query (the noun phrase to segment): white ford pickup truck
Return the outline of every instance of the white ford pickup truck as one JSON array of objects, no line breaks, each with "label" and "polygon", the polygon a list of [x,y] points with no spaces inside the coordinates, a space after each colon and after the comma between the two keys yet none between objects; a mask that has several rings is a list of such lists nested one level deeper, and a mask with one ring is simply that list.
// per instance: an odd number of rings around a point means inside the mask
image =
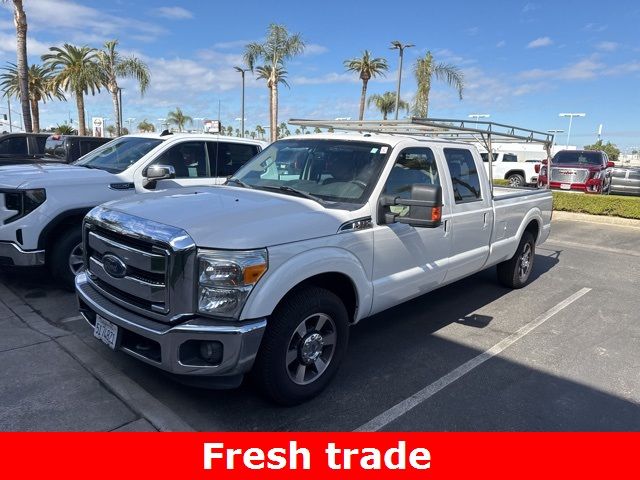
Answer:
[{"label": "white ford pickup truck", "polygon": [[492,188],[476,148],[464,143],[430,138],[372,133],[330,133],[292,137],[275,142],[242,167],[224,186],[186,188],[107,203],[90,211],[83,224],[85,268],[75,279],[80,311],[94,330],[94,335],[109,346],[191,382],[216,382],[218,386],[235,387],[250,370],[267,395],[276,402],[293,405],[315,396],[328,384],[346,355],[350,324],[496,264],[499,282],[516,289],[525,286],[533,267],[536,246],[549,237],[553,197],[548,190]]},{"label": "white ford pickup truck", "polygon": [[27,266],[47,264],[54,275],[63,283],[72,288],[74,277],[82,265],[81,230],[82,218],[92,208],[107,201],[125,197],[135,193],[149,192],[156,188],[209,184],[221,184],[241,166],[265,146],[264,142],[203,134],[147,134],[123,136],[108,143],[84,156],[73,165],[56,163],[15,165],[0,167],[0,265]]}]

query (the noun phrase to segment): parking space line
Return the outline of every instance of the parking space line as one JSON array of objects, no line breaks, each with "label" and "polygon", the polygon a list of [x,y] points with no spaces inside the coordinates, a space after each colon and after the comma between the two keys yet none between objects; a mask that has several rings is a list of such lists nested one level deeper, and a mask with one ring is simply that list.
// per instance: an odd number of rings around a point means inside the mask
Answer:
[{"label": "parking space line", "polygon": [[629,249],[621,249],[603,246],[594,245],[555,239],[551,239],[542,244],[540,248],[543,249],[547,244],[552,245],[562,246],[587,250],[600,252],[604,252],[628,256],[633,256],[640,257],[640,253]]},{"label": "parking space line", "polygon": [[371,432],[380,430],[428,399],[435,394],[473,370],[488,360],[497,355],[551,318],[565,308],[589,292],[592,288],[583,288],[556,305],[541,315],[489,349],[483,352],[432,383],[408,398],[398,403],[355,430],[357,432]]}]

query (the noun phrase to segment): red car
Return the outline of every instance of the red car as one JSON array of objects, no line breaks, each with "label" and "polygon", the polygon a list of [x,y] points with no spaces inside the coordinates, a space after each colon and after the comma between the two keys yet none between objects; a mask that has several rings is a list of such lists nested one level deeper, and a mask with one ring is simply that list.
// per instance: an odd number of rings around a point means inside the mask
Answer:
[{"label": "red car", "polygon": [[[607,154],[601,151],[577,150],[564,150],[556,153],[552,160],[550,185],[551,189],[574,190],[597,194],[608,194],[611,187],[611,172],[615,164],[609,160]],[[538,186],[543,187],[547,185],[547,173],[548,167],[547,162],[543,162],[538,181]]]}]

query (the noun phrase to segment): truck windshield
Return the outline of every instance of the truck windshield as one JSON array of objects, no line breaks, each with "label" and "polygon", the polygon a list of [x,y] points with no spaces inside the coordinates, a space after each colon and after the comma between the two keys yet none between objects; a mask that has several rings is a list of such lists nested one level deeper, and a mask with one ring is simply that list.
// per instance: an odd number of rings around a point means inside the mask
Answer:
[{"label": "truck windshield", "polygon": [[154,138],[134,137],[122,137],[112,141],[89,153],[74,163],[76,165],[99,169],[112,173],[121,173],[157,146],[161,144],[163,140]]},{"label": "truck windshield", "polygon": [[272,191],[280,191],[284,194],[309,196],[321,202],[330,202],[356,204],[363,204],[374,187],[391,149],[388,145],[357,141],[322,139],[294,139],[275,142],[251,160],[230,179],[229,185],[242,185]]},{"label": "truck windshield", "polygon": [[552,163],[556,165],[561,165],[565,164],[578,165],[584,164],[589,165],[602,165],[602,155],[600,152],[592,151],[561,151],[554,156]]}]

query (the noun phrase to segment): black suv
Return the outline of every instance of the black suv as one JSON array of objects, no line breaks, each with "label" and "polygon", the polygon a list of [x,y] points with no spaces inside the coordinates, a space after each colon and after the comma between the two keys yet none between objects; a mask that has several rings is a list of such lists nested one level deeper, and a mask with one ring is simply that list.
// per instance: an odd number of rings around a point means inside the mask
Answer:
[{"label": "black suv", "polygon": [[0,166],[5,165],[32,163],[44,163],[53,162],[70,163],[112,139],[98,137],[50,134],[11,133],[0,136]]},{"label": "black suv", "polygon": [[44,155],[46,141],[50,134],[30,133],[5,133],[0,136],[0,164],[14,163],[11,159],[35,159]]}]

